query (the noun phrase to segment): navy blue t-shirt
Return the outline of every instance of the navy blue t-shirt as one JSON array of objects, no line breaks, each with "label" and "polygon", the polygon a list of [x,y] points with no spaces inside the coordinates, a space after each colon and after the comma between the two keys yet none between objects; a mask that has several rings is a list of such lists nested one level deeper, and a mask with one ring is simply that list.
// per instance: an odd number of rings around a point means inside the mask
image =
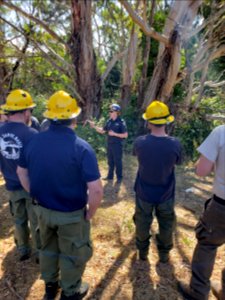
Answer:
[{"label": "navy blue t-shirt", "polygon": [[97,161],[94,151],[88,143],[82,139],[76,136],[73,130],[65,126],[51,125],[48,130],[40,133],[34,137],[24,150],[21,157],[19,164],[22,168],[28,169],[30,184],[30,190],[31,196],[35,198],[41,206],[54,210],[65,212],[75,211],[84,208],[87,202],[87,183],[99,179],[100,177]]},{"label": "navy blue t-shirt", "polygon": [[15,122],[6,122],[4,125],[0,126],[0,155],[1,171],[5,180],[7,190],[13,191],[22,189],[22,185],[21,185],[18,177],[16,171],[21,152],[23,148],[29,141],[37,132],[36,130],[27,126],[23,123]]},{"label": "navy blue t-shirt", "polygon": [[[103,130],[107,132],[111,130],[117,133],[123,133],[127,132],[127,129],[125,121],[119,117],[118,116],[115,120],[109,119],[103,128]],[[108,143],[110,144],[119,143],[119,144],[123,142],[123,139],[118,137],[108,135]]]},{"label": "navy blue t-shirt", "polygon": [[181,163],[181,144],[176,138],[168,136],[164,137],[157,137],[150,134],[138,137],[134,143],[134,148],[133,152],[137,157],[139,165],[134,188],[137,195],[141,200],[151,203],[157,204],[168,200],[174,198],[175,188],[175,178],[174,169],[175,165]]}]

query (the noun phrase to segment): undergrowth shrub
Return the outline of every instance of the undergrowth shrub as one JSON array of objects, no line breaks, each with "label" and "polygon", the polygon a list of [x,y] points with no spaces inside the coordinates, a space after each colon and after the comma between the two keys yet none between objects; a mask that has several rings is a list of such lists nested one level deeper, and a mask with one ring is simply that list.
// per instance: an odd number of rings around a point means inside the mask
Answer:
[{"label": "undergrowth shrub", "polygon": [[181,118],[182,122],[175,123],[173,134],[174,136],[178,137],[183,147],[184,157],[185,160],[196,160],[199,156],[199,152],[198,154],[197,148],[210,133],[214,126],[212,121],[208,121],[205,116],[205,112],[203,108],[201,111],[191,112],[193,113],[184,112]]}]

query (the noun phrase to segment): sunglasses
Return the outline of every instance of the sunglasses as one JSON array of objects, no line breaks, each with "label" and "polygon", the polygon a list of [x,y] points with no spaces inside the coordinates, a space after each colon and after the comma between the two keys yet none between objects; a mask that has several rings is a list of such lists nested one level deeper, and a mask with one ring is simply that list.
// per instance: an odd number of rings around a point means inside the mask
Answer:
[{"label": "sunglasses", "polygon": [[109,111],[109,113],[112,113],[116,111],[114,111]]}]

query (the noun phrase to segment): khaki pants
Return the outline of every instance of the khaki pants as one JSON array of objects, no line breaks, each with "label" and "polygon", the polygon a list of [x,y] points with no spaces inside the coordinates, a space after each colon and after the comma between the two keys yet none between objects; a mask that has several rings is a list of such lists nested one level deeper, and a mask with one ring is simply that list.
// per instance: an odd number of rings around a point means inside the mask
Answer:
[{"label": "khaki pants", "polygon": [[92,255],[92,248],[90,238],[90,222],[86,220],[84,215],[85,213],[84,209],[72,212],[60,212],[48,209],[38,206],[38,218],[40,231],[41,243],[42,245],[40,253],[40,265],[42,278],[46,283],[51,282],[55,282],[59,280],[59,271],[61,276],[60,275],[61,286],[65,295],[68,296],[72,295],[79,290],[81,283],[81,278],[85,269],[86,264]]},{"label": "khaki pants", "polygon": [[36,252],[40,247],[40,240],[38,227],[37,216],[35,211],[35,207],[32,203],[32,200],[28,193],[24,190],[17,190],[15,191],[10,191],[10,210],[13,217],[15,229],[15,241],[18,249],[21,255],[27,254],[31,251],[31,247],[29,241],[30,232],[31,230],[32,246]]},{"label": "khaki pants", "polygon": [[[207,300],[209,296],[210,286],[210,279],[214,265],[217,249],[217,248],[225,243],[225,206],[216,202],[215,200],[209,199],[206,203],[204,212],[196,226],[195,230],[196,232],[196,237],[198,240],[193,256],[192,261],[192,275],[190,285],[193,290],[196,294],[197,300]],[[225,280],[224,280],[223,287],[225,284]],[[225,291],[222,292],[225,294]]]}]

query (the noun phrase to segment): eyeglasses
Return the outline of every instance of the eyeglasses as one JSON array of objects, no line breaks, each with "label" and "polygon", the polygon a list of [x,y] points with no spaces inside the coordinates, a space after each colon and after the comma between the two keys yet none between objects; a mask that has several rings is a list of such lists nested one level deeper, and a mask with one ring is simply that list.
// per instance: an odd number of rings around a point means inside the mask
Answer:
[{"label": "eyeglasses", "polygon": [[115,111],[109,111],[109,113],[113,113]]}]

